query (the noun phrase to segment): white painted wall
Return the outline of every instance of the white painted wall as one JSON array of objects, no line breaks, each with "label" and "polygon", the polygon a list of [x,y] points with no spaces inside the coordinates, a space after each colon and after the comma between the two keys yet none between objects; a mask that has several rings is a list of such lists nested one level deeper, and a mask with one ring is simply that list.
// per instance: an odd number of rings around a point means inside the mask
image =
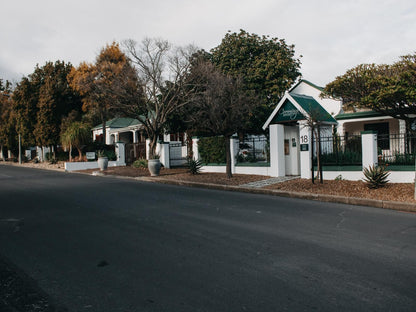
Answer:
[{"label": "white painted wall", "polygon": [[[99,168],[98,163],[97,161],[92,161],[90,162],[65,162],[65,171],[75,171],[91,169],[97,169]],[[108,163],[108,167],[125,166],[127,165],[124,162],[122,163],[115,161],[109,161]]]}]

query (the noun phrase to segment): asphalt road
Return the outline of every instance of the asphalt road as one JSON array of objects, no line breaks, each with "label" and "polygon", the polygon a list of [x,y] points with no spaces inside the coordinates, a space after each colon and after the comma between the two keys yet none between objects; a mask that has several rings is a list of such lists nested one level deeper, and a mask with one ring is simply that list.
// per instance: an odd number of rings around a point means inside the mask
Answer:
[{"label": "asphalt road", "polygon": [[0,166],[0,253],[37,281],[42,289],[70,311],[293,311],[416,311],[416,214],[405,213],[380,209],[231,192],[182,187],[111,178],[80,175],[5,166]]}]

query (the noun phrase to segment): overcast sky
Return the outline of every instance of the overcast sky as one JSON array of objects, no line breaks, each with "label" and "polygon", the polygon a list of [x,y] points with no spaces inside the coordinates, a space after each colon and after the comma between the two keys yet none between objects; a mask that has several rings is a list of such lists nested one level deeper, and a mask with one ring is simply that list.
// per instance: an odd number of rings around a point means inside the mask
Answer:
[{"label": "overcast sky", "polygon": [[14,0],[3,2],[1,6],[0,55],[0,78],[17,81],[23,76],[32,73],[36,64],[42,65],[49,61],[63,60],[77,66],[82,61],[93,62],[100,49],[108,43],[130,39],[140,41],[146,37],[157,37],[165,39],[176,45],[193,44],[208,51],[219,45],[227,31],[238,32],[240,28],[252,33],[285,39],[287,44],[294,44],[297,56],[301,56],[303,78],[323,86],[348,69],[362,63],[392,63],[398,60],[400,55],[416,53],[416,0],[203,0],[152,0],[148,1],[140,0]]}]

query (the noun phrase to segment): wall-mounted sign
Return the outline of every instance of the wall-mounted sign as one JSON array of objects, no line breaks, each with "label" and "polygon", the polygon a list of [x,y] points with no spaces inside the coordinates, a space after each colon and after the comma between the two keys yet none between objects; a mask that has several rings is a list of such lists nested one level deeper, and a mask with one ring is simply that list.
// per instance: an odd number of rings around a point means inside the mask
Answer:
[{"label": "wall-mounted sign", "polygon": [[303,120],[305,118],[301,112],[288,100],[287,99],[279,110],[276,116],[273,121],[274,122],[289,121]]},{"label": "wall-mounted sign", "polygon": [[300,144],[300,150],[303,151],[308,151],[309,149],[309,144]]},{"label": "wall-mounted sign", "polygon": [[86,152],[87,161],[88,160],[95,160],[95,152]]}]

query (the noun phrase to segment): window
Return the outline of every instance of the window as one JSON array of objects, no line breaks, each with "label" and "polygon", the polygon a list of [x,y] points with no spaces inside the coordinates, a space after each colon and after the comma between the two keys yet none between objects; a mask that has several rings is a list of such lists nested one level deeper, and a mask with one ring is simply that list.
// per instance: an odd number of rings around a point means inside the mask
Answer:
[{"label": "window", "polygon": [[285,139],[284,142],[284,154],[286,155],[290,155],[290,148],[289,143],[290,143],[289,139]]}]

